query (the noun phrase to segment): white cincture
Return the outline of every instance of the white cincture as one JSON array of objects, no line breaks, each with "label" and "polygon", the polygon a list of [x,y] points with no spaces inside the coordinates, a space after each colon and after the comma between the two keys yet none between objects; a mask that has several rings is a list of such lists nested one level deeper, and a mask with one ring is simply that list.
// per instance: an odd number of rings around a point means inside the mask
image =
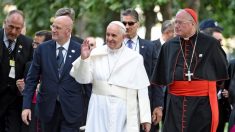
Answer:
[{"label": "white cincture", "polygon": [[133,89],[129,89],[110,84],[108,82],[104,81],[102,81],[94,80],[92,90],[93,93],[95,94],[107,96],[115,96],[123,99],[126,101],[127,111],[127,128],[128,132],[135,132],[139,131],[139,127],[132,127],[135,126],[139,126],[140,122],[140,121],[138,118],[138,113],[137,106],[138,108],[137,95],[137,90]]}]

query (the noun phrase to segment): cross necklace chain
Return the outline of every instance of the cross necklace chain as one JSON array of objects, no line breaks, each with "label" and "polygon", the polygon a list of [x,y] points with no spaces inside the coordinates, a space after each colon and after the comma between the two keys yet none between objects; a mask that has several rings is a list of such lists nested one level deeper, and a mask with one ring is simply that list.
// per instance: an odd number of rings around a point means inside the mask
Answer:
[{"label": "cross necklace chain", "polygon": [[188,64],[186,60],[186,58],[184,54],[182,46],[180,36],[179,39],[181,50],[185,64],[187,69],[187,73],[185,73],[185,77],[186,75],[188,77],[188,81],[191,81],[191,76],[193,76],[193,73],[190,72],[191,65],[193,60],[194,55],[197,42],[198,35],[198,31],[197,34],[194,45],[192,54],[191,59],[189,65]]}]

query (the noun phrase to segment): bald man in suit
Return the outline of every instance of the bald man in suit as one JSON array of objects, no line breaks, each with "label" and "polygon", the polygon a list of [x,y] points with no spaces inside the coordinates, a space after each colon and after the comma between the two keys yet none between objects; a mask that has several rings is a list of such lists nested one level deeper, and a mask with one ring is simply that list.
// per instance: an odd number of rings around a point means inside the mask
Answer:
[{"label": "bald man in suit", "polygon": [[70,38],[71,34],[73,25],[72,19],[68,16],[57,16],[51,26],[52,34],[52,40],[46,42],[39,45],[35,51],[33,61],[26,79],[26,84],[25,88],[23,92],[23,104],[22,119],[26,125],[29,123],[31,115],[31,110],[30,110],[32,98],[34,92],[40,78],[41,84],[38,94],[37,98],[38,112],[38,117],[41,121],[43,132],[77,132],[77,130],[81,125],[83,114],[83,107],[82,85],[76,82],[75,79],[70,76],[69,73],[71,69],[73,61],[80,56],[80,45]]}]

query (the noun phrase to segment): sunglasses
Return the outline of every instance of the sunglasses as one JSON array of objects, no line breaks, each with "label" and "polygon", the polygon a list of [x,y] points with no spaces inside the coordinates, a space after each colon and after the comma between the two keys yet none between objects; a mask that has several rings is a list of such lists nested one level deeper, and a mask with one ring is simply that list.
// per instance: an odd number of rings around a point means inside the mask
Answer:
[{"label": "sunglasses", "polygon": [[129,26],[133,26],[136,22],[123,22],[125,21],[121,22],[126,26],[128,23]]}]

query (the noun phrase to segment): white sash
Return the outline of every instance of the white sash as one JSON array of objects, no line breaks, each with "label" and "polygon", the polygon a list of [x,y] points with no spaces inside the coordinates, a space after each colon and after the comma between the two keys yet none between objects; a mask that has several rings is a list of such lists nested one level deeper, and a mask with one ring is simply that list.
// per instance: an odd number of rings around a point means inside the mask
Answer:
[{"label": "white sash", "polygon": [[115,86],[117,85],[108,84],[108,82],[104,81],[97,81],[97,80],[92,83],[93,89],[92,87],[92,92],[99,95],[111,96],[115,96],[123,99],[126,100],[127,96],[127,89],[123,87]]},{"label": "white sash", "polygon": [[100,81],[96,80],[92,83],[93,85],[92,92],[95,94],[109,96],[115,96],[123,99],[126,100],[127,112],[127,131],[130,132],[138,132],[139,130],[140,122],[138,116],[139,115],[138,111],[137,94],[137,90],[135,89],[130,89],[114,85],[110,84],[109,83],[105,81]]}]

